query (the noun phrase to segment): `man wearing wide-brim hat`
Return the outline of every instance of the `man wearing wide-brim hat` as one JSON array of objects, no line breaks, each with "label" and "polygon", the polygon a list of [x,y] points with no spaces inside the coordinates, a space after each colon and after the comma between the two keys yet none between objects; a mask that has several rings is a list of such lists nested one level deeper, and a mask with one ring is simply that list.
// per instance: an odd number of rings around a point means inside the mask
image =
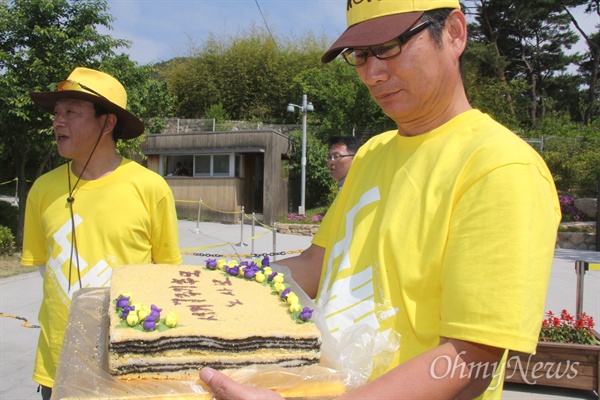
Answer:
[{"label": "man wearing wide-brim hat", "polygon": [[42,386],[42,398],[50,398],[73,292],[83,287],[100,287],[109,285],[112,268],[119,265],[160,263],[179,264],[182,260],[178,244],[178,229],[173,193],[162,177],[137,163],[123,157],[116,151],[116,141],[139,137],[145,129],[142,121],[127,110],[127,94],[121,83],[107,73],[85,68],[76,68],[66,80],[53,85],[53,91],[31,93],[32,100],[45,111],[54,114],[54,134],[59,154],[71,161],[41,176],[35,181],[27,197],[22,264],[28,266],[40,266],[44,274],[43,290],[44,294],[39,315],[41,329],[36,358],[33,380]]},{"label": "man wearing wide-brim hat", "polygon": [[[300,255],[277,262],[290,268],[293,278],[316,302],[332,336],[355,346],[355,355],[371,354],[374,368],[366,383],[347,392],[342,398],[367,399],[439,399],[470,398],[501,399],[505,355],[508,349],[533,353],[538,341],[561,210],[550,171],[533,148],[489,116],[472,108],[466,96],[461,74],[461,57],[467,44],[467,22],[457,0],[345,0],[349,27],[322,57],[322,62],[332,62],[338,55],[355,70],[377,104],[396,124],[398,128],[370,138],[356,153],[343,187],[325,216],[309,248]],[[259,392],[238,384],[213,369],[204,368],[199,374],[220,399],[241,398],[276,398],[275,392]],[[390,359],[366,346],[360,351],[363,336],[354,336],[361,324],[375,332],[375,339],[400,336],[400,344]]]}]

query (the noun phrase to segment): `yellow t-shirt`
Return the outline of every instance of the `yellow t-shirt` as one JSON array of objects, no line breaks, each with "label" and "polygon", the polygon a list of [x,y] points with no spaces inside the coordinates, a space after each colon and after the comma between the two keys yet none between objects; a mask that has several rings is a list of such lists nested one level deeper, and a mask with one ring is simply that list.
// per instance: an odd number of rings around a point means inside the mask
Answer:
[{"label": "yellow t-shirt", "polygon": [[[69,193],[68,168],[66,164],[40,177],[33,185],[27,199],[22,264],[31,266],[46,265],[43,287],[44,293],[39,315],[41,331],[38,346],[33,380],[45,386],[52,387],[73,293],[81,287],[101,287],[109,285],[113,267],[117,265],[159,263],[180,264],[182,260],[178,242],[178,230],[174,199],[171,191],[165,180],[155,173],[130,160],[124,159],[114,172],[98,180],[86,181],[80,180],[75,187],[78,178],[71,173],[70,179],[74,197],[72,218],[67,200]],[[75,226],[75,236],[76,246],[72,246],[73,241],[72,226]],[[79,274],[77,266],[77,252],[79,256]]]},{"label": "yellow t-shirt", "polygon": [[[400,348],[388,370],[438,345],[441,336],[527,352],[534,352],[542,319],[560,213],[557,195],[551,175],[542,159],[529,145],[486,115],[472,109],[429,133],[414,137],[402,137],[394,130],[374,137],[361,147],[356,155],[344,185],[322,223],[312,243],[326,248],[317,305],[323,308],[330,331],[336,337],[353,324],[367,324],[382,332],[392,329],[401,335]],[[501,382],[496,393],[488,398],[499,397]]]}]

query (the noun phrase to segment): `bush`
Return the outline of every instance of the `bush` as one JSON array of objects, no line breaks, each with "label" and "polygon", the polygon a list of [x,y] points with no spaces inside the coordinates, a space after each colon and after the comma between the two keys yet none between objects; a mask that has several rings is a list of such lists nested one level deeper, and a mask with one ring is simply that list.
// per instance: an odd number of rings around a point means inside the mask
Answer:
[{"label": "bush", "polygon": [[13,253],[14,249],[14,237],[11,231],[8,227],[4,226],[0,226],[0,255],[8,255]]},{"label": "bush", "polygon": [[559,196],[559,199],[562,217],[562,222],[583,221],[586,219],[585,214],[575,206],[575,197],[571,196]]},{"label": "bush", "polygon": [[18,223],[18,217],[19,211],[17,207],[12,205],[8,202],[0,200],[0,226],[8,227],[14,236],[16,235]]}]

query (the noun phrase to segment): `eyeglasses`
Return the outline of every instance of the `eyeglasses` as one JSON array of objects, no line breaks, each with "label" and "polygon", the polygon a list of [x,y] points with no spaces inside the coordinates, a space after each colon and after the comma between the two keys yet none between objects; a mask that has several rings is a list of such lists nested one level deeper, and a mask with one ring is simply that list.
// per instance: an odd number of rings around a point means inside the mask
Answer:
[{"label": "eyeglasses", "polygon": [[341,155],[336,154],[332,155],[327,155],[326,158],[327,161],[336,161],[339,159],[346,157],[353,157],[354,155],[355,154],[351,154]]},{"label": "eyeglasses", "polygon": [[372,54],[378,59],[390,59],[401,54],[402,47],[408,40],[428,27],[433,22],[427,21],[412,29],[407,31],[398,37],[384,44],[376,46],[370,46],[365,49],[357,49],[349,48],[342,52],[342,56],[347,63],[352,66],[360,66],[365,64],[369,55]]},{"label": "eyeglasses", "polygon": [[78,91],[86,91],[91,93],[101,98],[105,99],[107,98],[96,91],[78,82],[71,80],[66,80],[64,81],[52,84],[51,90],[56,91],[63,91],[67,90]]}]

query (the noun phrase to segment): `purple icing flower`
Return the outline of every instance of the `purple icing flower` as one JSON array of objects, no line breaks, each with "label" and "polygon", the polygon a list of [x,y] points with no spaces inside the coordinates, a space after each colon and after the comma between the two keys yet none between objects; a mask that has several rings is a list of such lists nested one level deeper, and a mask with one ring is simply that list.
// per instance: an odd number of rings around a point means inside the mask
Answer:
[{"label": "purple icing flower", "polygon": [[207,268],[213,270],[215,270],[217,267],[217,263],[216,259],[207,259],[206,261],[205,259],[206,267]]},{"label": "purple icing flower", "polygon": [[275,277],[276,275],[277,277],[277,272],[273,272],[269,275],[268,280],[270,283]]},{"label": "purple icing flower", "polygon": [[231,267],[225,266],[225,269],[227,273],[233,276],[235,276],[239,275],[239,270],[240,270],[239,266],[235,265],[237,266]]},{"label": "purple icing flower", "polygon": [[257,270],[254,269],[250,267],[247,267],[243,269],[244,275],[244,277],[248,279],[252,279],[256,276]]},{"label": "purple icing flower", "polygon": [[287,300],[288,295],[291,291],[291,289],[290,288],[286,288],[281,292],[280,296],[283,300]]},{"label": "purple icing flower", "polygon": [[160,312],[163,310],[153,305],[151,305],[151,310],[150,314],[146,317],[146,320],[151,319],[157,322],[159,321],[160,317]]},{"label": "purple icing flower", "polygon": [[129,304],[130,297],[120,295],[118,299],[116,304],[117,308],[123,308]]},{"label": "purple icing flower", "polygon": [[306,321],[310,320],[312,316],[313,310],[307,307],[304,307],[302,311],[300,312],[299,317],[301,320]]},{"label": "purple icing flower", "polygon": [[249,266],[249,265],[248,261],[242,261],[239,263],[239,267],[243,269],[244,268],[248,266]]},{"label": "purple icing flower", "polygon": [[121,308],[123,308],[122,315],[121,319],[127,319],[128,316],[130,312],[131,311],[135,310],[135,306],[125,305],[125,306]]},{"label": "purple icing flower", "polygon": [[145,320],[143,324],[144,329],[147,331],[152,331],[156,329],[156,321],[151,318],[151,315],[149,315]]},{"label": "purple icing flower", "polygon": [[270,266],[270,260],[268,255],[266,255],[262,260],[262,265],[263,267]]}]

